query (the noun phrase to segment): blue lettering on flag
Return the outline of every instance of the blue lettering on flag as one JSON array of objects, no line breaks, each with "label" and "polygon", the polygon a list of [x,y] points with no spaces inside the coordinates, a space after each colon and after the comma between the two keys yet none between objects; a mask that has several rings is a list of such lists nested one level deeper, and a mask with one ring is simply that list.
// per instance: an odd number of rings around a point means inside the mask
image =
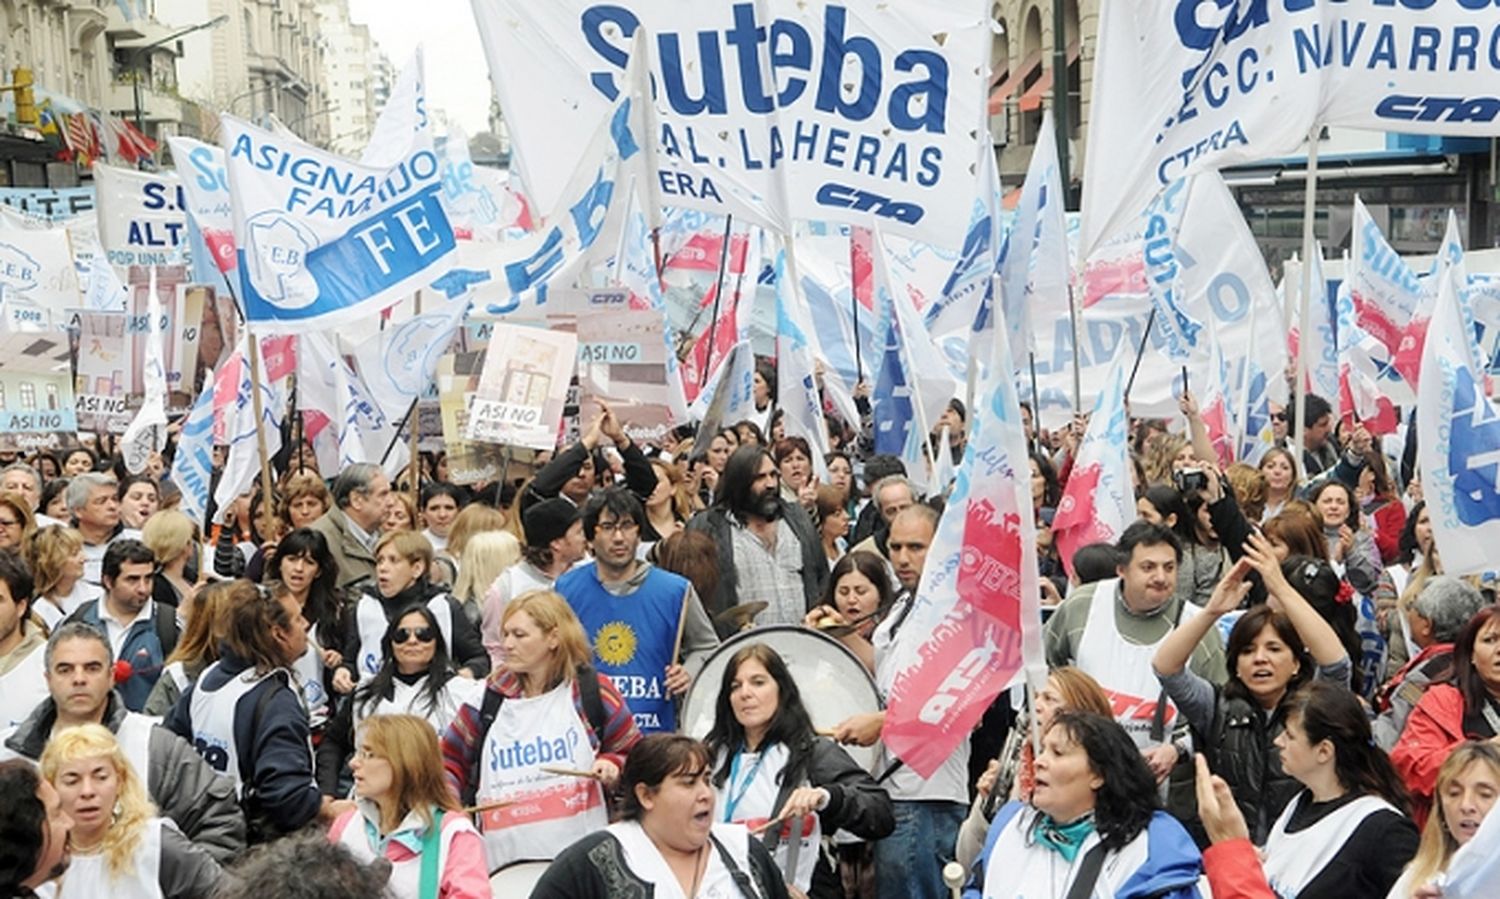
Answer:
[{"label": "blue lettering on flag", "polygon": [[1452,412],[1448,458],[1449,473],[1454,479],[1454,504],[1459,519],[1465,526],[1477,526],[1500,518],[1500,416],[1476,384],[1472,373],[1466,365],[1454,370],[1454,407]]},{"label": "blue lettering on flag", "polygon": [[[279,278],[281,295],[263,295],[251,282],[246,249],[238,250],[246,315],[249,320],[300,320],[321,316],[347,308],[398,285],[456,249],[456,241],[440,200],[441,184],[433,183],[410,197],[355,225],[339,239],[306,252],[305,259],[297,258],[297,243],[307,244],[296,221],[283,213],[263,227],[285,231],[275,237],[269,269],[286,272]],[[293,293],[309,275],[316,286],[313,301],[298,308],[289,308],[305,301]],[[251,222],[252,229],[262,224]]]}]

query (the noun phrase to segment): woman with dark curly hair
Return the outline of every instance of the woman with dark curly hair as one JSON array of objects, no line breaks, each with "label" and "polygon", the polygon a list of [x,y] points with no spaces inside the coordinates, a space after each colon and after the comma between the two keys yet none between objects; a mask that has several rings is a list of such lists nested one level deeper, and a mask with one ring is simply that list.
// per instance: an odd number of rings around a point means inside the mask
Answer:
[{"label": "woman with dark curly hair", "polygon": [[1058,899],[1073,895],[1121,895],[1127,883],[1151,882],[1151,895],[1163,899],[1196,899],[1203,858],[1185,829],[1160,809],[1155,779],[1131,737],[1117,722],[1093,712],[1066,710],[1057,712],[1042,741],[1042,751],[1035,761],[1035,782],[1030,803],[1012,801],[997,811],[965,897],[995,899],[1020,895]]}]

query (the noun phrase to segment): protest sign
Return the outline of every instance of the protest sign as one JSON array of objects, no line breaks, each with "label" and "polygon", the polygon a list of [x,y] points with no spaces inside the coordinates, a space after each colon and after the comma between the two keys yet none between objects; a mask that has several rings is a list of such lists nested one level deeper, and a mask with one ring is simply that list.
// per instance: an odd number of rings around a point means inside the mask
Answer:
[{"label": "protest sign", "polygon": [[456,484],[471,485],[486,483],[500,476],[512,450],[487,443],[473,442],[467,439],[469,404],[478,388],[484,353],[480,352],[449,353],[439,359],[437,380],[443,439],[446,445],[449,481]]},{"label": "protest sign", "polygon": [[619,5],[597,5],[588,0],[477,0],[475,10],[502,110],[517,146],[525,183],[544,210],[557,207],[582,146],[619,94],[633,45],[646,51],[656,91],[652,127],[654,157],[652,188],[663,204],[725,213],[788,230],[792,218],[871,223],[941,246],[957,246],[975,190],[991,34],[987,3],[944,0],[813,2],[786,0],[734,4],[641,0]]},{"label": "protest sign", "polygon": [[68,337],[59,331],[31,331],[0,327],[0,451],[60,448],[70,442],[77,429]]},{"label": "protest sign", "polygon": [[76,397],[77,421],[79,429],[104,433],[123,433],[131,417],[127,405],[130,370],[130,357],[126,313],[85,311],[78,314],[78,339]]},{"label": "protest sign", "polygon": [[1374,2],[1184,3],[1177,0],[1101,3],[1089,127],[1090,146],[1108,150],[1086,154],[1083,184],[1081,254],[1084,258],[1141,212],[1160,187],[1193,172],[1293,154],[1317,125],[1335,125],[1412,133],[1493,136],[1500,99],[1477,88],[1500,80],[1500,55],[1475,48],[1491,45],[1500,25],[1500,8],[1492,3]]},{"label": "protest sign", "polygon": [[324,328],[367,315],[430,283],[448,269],[456,243],[441,202],[438,159],[430,148],[418,145],[388,169],[363,166],[293,138],[264,130],[231,116],[222,117],[238,260],[240,297],[247,321],[256,323],[258,332],[275,333]]},{"label": "protest sign", "polygon": [[186,223],[186,203],[178,176],[171,172],[145,173],[96,163],[93,170],[96,184],[99,237],[110,264],[122,268],[134,265],[164,265],[189,263],[190,254]]},{"label": "protest sign", "polygon": [[660,312],[652,310],[625,310],[581,315],[577,321],[579,380],[581,398],[580,419],[589,423],[597,413],[599,400],[604,401],[624,425],[627,433],[639,444],[658,441],[677,421],[673,415],[666,372],[666,346],[663,334],[664,322]]},{"label": "protest sign", "polygon": [[554,448],[577,352],[577,335],[497,323],[492,333],[476,395],[470,409],[466,437],[471,440],[544,449]]},{"label": "protest sign", "polygon": [[0,188],[0,204],[39,218],[51,221],[58,221],[91,214],[95,208],[95,191],[93,185],[71,188],[36,188],[10,187]]},{"label": "protest sign", "polygon": [[62,228],[40,230],[0,228],[0,281],[7,320],[29,329],[49,329],[61,323],[66,309],[78,306],[80,301],[79,282],[70,249],[68,233]]}]

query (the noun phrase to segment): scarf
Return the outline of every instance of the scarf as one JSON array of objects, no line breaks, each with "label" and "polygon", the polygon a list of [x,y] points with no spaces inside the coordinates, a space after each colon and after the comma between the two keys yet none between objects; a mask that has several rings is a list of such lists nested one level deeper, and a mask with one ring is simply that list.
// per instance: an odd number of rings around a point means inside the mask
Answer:
[{"label": "scarf", "polygon": [[1091,812],[1068,824],[1059,824],[1049,815],[1042,813],[1034,826],[1033,835],[1036,843],[1058,852],[1069,863],[1074,861],[1087,837],[1094,831],[1094,818]]}]

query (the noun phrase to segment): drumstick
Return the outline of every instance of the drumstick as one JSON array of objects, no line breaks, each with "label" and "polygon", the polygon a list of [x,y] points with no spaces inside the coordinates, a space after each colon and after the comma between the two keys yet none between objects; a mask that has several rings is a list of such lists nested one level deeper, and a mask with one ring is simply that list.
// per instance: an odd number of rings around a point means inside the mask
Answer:
[{"label": "drumstick", "polygon": [[556,766],[551,766],[543,765],[538,769],[544,773],[562,776],[594,779],[596,780],[600,779],[600,775],[592,771]]},{"label": "drumstick", "polygon": [[789,813],[784,813],[774,819],[765,821],[749,829],[749,833],[754,836],[761,836],[767,831],[774,827],[784,823],[794,817]]},{"label": "drumstick", "polygon": [[483,803],[461,809],[464,814],[479,814],[488,811],[508,807],[517,804],[517,800],[498,800],[496,801]]},{"label": "drumstick", "polygon": [[815,735],[832,739],[836,737],[836,730],[831,728],[815,728]]},{"label": "drumstick", "polygon": [[673,651],[669,661],[671,665],[679,664],[680,655],[685,632],[685,628],[690,597],[687,593],[685,593],[680,611]]}]

